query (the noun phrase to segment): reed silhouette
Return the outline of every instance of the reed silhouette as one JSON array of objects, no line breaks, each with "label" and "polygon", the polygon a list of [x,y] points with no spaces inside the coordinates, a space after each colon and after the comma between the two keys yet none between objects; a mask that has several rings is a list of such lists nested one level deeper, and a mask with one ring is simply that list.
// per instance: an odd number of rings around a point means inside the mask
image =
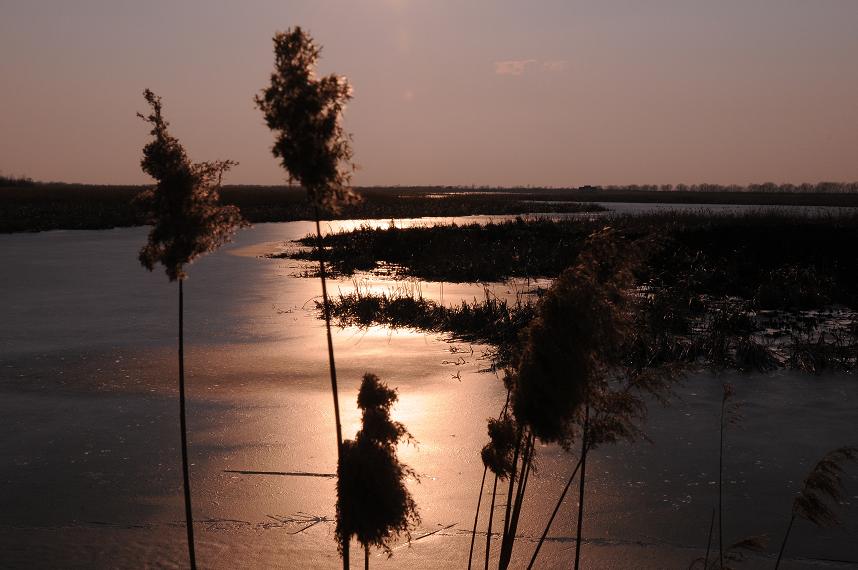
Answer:
[{"label": "reed silhouette", "polygon": [[[724,568],[724,516],[723,493],[724,452],[726,433],[728,425],[735,424],[740,420],[737,404],[732,401],[735,392],[734,385],[724,382],[723,387],[719,427],[719,451],[717,491],[718,533],[719,540],[718,545],[720,566]],[[707,564],[708,562],[708,544],[707,546]]]},{"label": "reed silhouette", "polygon": [[168,122],[163,118],[161,98],[146,88],[144,97],[151,109],[149,115],[137,114],[150,125],[153,140],[144,146],[141,167],[144,172],[156,180],[156,185],[138,195],[135,201],[146,221],[152,225],[146,245],[140,250],[139,259],[143,266],[152,271],[157,263],[162,264],[170,281],[178,281],[179,308],[178,337],[179,393],[182,466],[186,524],[190,567],[196,568],[187,437],[185,380],[184,376],[183,293],[183,282],[186,277],[185,266],[199,256],[212,251],[231,239],[235,231],[244,224],[237,207],[220,205],[218,191],[224,173],[237,163],[228,160],[198,163],[192,163],[178,140],[168,132]]},{"label": "reed silhouette", "polygon": [[[583,246],[577,264],[564,271],[542,298],[536,317],[524,331],[521,351],[515,365],[515,374],[508,376],[512,395],[511,403],[516,419],[530,430],[532,435],[547,443],[557,442],[569,447],[579,436],[581,441],[579,483],[579,498],[575,566],[579,565],[584,511],[586,460],[591,448],[609,435],[593,430],[591,411],[598,410],[606,419],[619,410],[608,409],[613,391],[610,380],[610,371],[619,364],[620,348],[629,329],[627,306],[633,282],[631,249],[621,253],[616,233],[607,228],[592,235]],[[621,426],[631,432],[627,425],[633,416],[616,419],[617,425],[609,427],[604,420],[602,430]],[[514,523],[506,537],[508,551],[512,550],[515,528]],[[507,555],[501,559],[503,569],[510,563]],[[526,473],[529,465],[522,465],[522,472]]]},{"label": "reed silhouette", "polygon": [[[472,570],[473,556],[476,539],[479,517],[486,477],[489,470],[489,465],[484,461],[484,471],[481,480],[477,503],[476,506],[469,550],[468,565],[468,570]],[[497,419],[499,421],[506,416],[509,402],[509,391],[507,391],[506,401]],[[497,474],[495,474],[493,496],[496,491],[497,479]],[[489,430],[490,441],[489,446],[492,442],[492,434]],[[486,567],[488,564],[488,556],[486,556]],[[492,506],[491,512],[493,513],[494,507]]]},{"label": "reed silhouette", "polygon": [[[345,78],[333,74],[322,77],[316,77],[316,65],[322,49],[314,43],[311,36],[298,27],[274,35],[275,68],[270,77],[270,84],[255,97],[255,104],[263,112],[267,126],[277,134],[272,152],[289,176],[289,182],[296,181],[305,189],[314,213],[320,278],[321,282],[331,384],[335,417],[338,464],[343,461],[344,447],[340,417],[336,368],[330,321],[330,304],[327,291],[326,274],[320,224],[320,209],[336,210],[344,204],[353,202],[357,199],[350,186],[352,165],[351,136],[344,131],[341,122],[346,103],[351,97],[351,87]],[[349,565],[349,534],[344,534],[340,549],[345,570]]]},{"label": "reed silhouette", "polygon": [[343,454],[338,467],[337,494],[337,516],[336,533],[340,545],[347,544],[353,535],[364,548],[365,569],[369,567],[369,548],[380,548],[392,555],[391,540],[403,534],[410,540],[410,532],[420,521],[416,505],[405,483],[407,478],[417,478],[416,473],[398,459],[396,449],[398,442],[414,439],[402,423],[390,419],[390,410],[398,398],[395,390],[388,387],[373,374],[368,373],[364,375],[357,399],[358,406],[362,411],[362,425],[354,440],[344,440]]},{"label": "reed silhouette", "polygon": [[[498,481],[509,481],[508,488],[512,489],[514,484],[515,468],[518,461],[519,447],[518,443],[521,438],[521,432],[505,405],[500,418],[496,419],[489,419],[487,428],[489,441],[481,450],[481,456],[484,466],[493,473],[494,478],[492,494],[487,525],[484,567],[488,568],[491,551],[491,541]],[[508,512],[505,518],[504,536],[505,537],[508,517]],[[505,542],[505,540],[502,544],[502,555]]]},{"label": "reed silhouette", "polygon": [[[580,558],[585,500],[585,471],[588,452],[602,444],[645,437],[638,424],[646,415],[645,394],[652,394],[662,397],[668,392],[674,368],[647,368],[628,358],[636,307],[634,289],[634,268],[641,263],[650,244],[645,241],[630,247],[612,228],[603,228],[585,241],[575,265],[565,270],[544,294],[537,307],[535,316],[523,330],[504,381],[510,393],[510,413],[501,419],[488,421],[490,441],[482,451],[483,463],[501,480],[508,481],[498,569],[506,569],[511,564],[517,528],[535,458],[536,440],[560,444],[569,449],[580,440],[580,457],[572,477],[579,475],[579,495],[576,532],[576,568],[581,562]],[[572,481],[571,477],[552,515],[549,527]],[[547,527],[530,563],[531,567],[548,532]],[[488,560],[491,531],[489,527],[487,543]]]},{"label": "reed silhouette", "polygon": [[[719,458],[716,507],[712,509],[705,556],[694,559],[688,569],[701,568],[705,570],[732,570],[732,564],[744,561],[746,552],[762,552],[769,539],[764,535],[745,537],[725,546],[725,534],[723,489],[725,442],[728,427],[740,421],[739,405],[735,400],[735,387],[729,383],[723,383],[719,423]],[[806,477],[801,489],[794,500],[790,519],[775,562],[775,570],[779,567],[795,521],[800,517],[820,527],[838,526],[839,521],[830,503],[838,504],[845,495],[842,482],[843,463],[858,459],[858,448],[846,446],[832,450],[820,459]],[[718,520],[718,556],[710,558],[716,513]]]},{"label": "reed silhouette", "polygon": [[775,570],[779,568],[785,550],[794,524],[797,518],[801,518],[821,527],[828,526],[835,526],[840,523],[830,503],[839,503],[843,498],[844,494],[842,480],[843,464],[848,461],[858,460],[858,447],[841,447],[828,453],[818,461],[805,479],[801,490],[794,500],[791,515],[778,555],[775,566]]}]

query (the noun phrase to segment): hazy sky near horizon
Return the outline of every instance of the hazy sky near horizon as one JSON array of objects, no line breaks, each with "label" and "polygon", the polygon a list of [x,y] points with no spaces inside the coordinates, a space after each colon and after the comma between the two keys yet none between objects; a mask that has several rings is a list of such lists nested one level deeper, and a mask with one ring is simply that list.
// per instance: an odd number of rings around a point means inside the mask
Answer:
[{"label": "hazy sky near horizon", "polygon": [[146,110],[141,91],[148,87],[162,96],[171,128],[195,161],[230,158],[241,163],[227,178],[227,183],[276,184],[285,178],[270,151],[272,139],[252,98],[266,84],[273,64],[272,33],[300,24],[324,47],[319,72],[345,74],[354,86],[354,99],[346,111],[346,128],[353,133],[358,185],[543,185],[856,181],[858,177],[858,1],[854,0],[595,0],[587,1],[421,0],[262,0],[252,1],[0,0],[0,171],[45,180],[100,183],[147,183],[138,165],[148,128],[134,113]]}]

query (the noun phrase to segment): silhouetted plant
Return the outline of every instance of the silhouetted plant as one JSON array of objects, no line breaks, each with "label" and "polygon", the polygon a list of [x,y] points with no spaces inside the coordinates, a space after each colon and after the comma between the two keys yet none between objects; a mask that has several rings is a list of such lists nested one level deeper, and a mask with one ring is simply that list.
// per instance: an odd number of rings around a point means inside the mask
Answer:
[{"label": "silhouetted plant", "polygon": [[270,78],[270,85],[255,97],[256,106],[264,113],[267,126],[278,134],[272,152],[279,160],[291,179],[301,184],[313,205],[335,211],[342,205],[357,198],[350,187],[353,154],[350,145],[351,137],[344,131],[341,122],[346,103],[351,99],[351,88],[346,78],[332,74],[320,78],[316,78],[316,65],[322,50],[300,26],[274,35],[275,69]]},{"label": "silhouetted plant", "polygon": [[147,222],[153,225],[146,244],[139,253],[139,260],[150,272],[159,262],[163,265],[170,281],[179,281],[179,390],[182,464],[186,522],[190,563],[192,568],[196,567],[193,532],[193,522],[188,462],[183,347],[183,281],[187,276],[183,267],[200,255],[212,251],[230,239],[238,227],[244,224],[237,207],[220,205],[218,192],[223,174],[238,163],[229,160],[198,163],[192,163],[178,140],[168,133],[168,122],[163,118],[161,98],[146,88],[144,96],[151,109],[149,115],[137,114],[152,126],[151,134],[155,139],[144,146],[141,166],[144,172],[156,180],[156,186],[137,195],[136,203],[143,213]]},{"label": "silhouetted plant", "polygon": [[507,518],[499,568],[506,568],[510,562],[518,518],[532,461],[535,437],[547,442],[558,442],[568,449],[580,439],[578,526],[576,530],[576,568],[580,563],[580,553],[587,453],[597,445],[641,438],[643,434],[637,423],[645,417],[644,394],[661,395],[669,383],[664,379],[674,371],[631,366],[626,357],[630,340],[635,307],[633,270],[640,264],[648,243],[628,244],[611,228],[604,228],[587,239],[575,265],[564,271],[544,295],[537,309],[536,317],[524,331],[514,373],[507,375],[513,413],[520,426],[516,445],[523,448],[521,468],[513,461],[510,481],[519,473],[519,487],[514,496],[509,488]]},{"label": "silhouetted plant", "polygon": [[[493,354],[493,367],[502,367],[508,363],[520,332],[533,317],[535,310],[534,304],[519,298],[514,304],[495,297],[487,289],[484,300],[469,302],[464,300],[458,305],[449,306],[423,298],[419,291],[409,287],[402,287],[388,293],[374,293],[355,284],[355,290],[330,301],[330,314],[340,326],[355,326],[366,328],[375,325],[387,326],[394,329],[403,327],[436,332],[452,332],[455,338],[472,342],[488,343],[497,347]],[[323,316],[324,305],[317,302],[317,307]]]},{"label": "silhouetted plant", "polygon": [[[546,442],[565,442],[572,436],[577,411],[586,398],[590,381],[600,375],[606,363],[615,363],[629,325],[628,314],[622,310],[633,281],[628,246],[620,244],[613,229],[607,228],[590,237],[582,249],[578,263],[564,271],[542,298],[536,317],[524,331],[519,356],[516,361],[516,375],[512,390],[511,404],[516,419],[529,427],[536,437]],[[628,251],[620,253],[623,246]]]},{"label": "silhouetted plant", "polygon": [[163,264],[170,281],[183,280],[186,276],[182,268],[199,256],[214,250],[231,239],[236,229],[244,223],[237,207],[220,205],[219,191],[223,174],[238,164],[230,160],[192,163],[181,144],[168,131],[168,122],[163,118],[161,98],[148,89],[143,93],[152,110],[149,115],[137,114],[152,126],[151,134],[155,139],[144,147],[141,169],[157,181],[157,186],[140,193],[134,201],[144,213],[147,222],[153,225],[146,244],[140,252],[139,259],[144,266],[151,271],[157,263]]},{"label": "silhouetted plant", "polygon": [[527,570],[532,570],[543,544],[566,495],[574,480],[581,466],[581,461],[579,459],[556,503],[551,515],[548,520],[544,530],[538,541],[527,567]]},{"label": "silhouetted plant", "polygon": [[779,363],[772,351],[769,347],[757,341],[749,335],[738,339],[735,349],[735,362],[738,369],[748,372],[752,371],[767,372],[774,370],[778,367]]},{"label": "silhouetted plant", "polygon": [[[726,432],[728,425],[736,424],[741,419],[738,410],[738,405],[732,401],[735,391],[734,385],[726,382],[722,386],[722,398],[719,423],[719,456],[717,489],[718,493],[717,502],[719,537],[719,564],[722,569],[725,563],[724,534],[723,478],[724,451],[726,438]],[[708,545],[707,548],[707,558],[703,566],[708,566]]]},{"label": "silhouetted plant", "polygon": [[724,551],[723,562],[716,560],[709,561],[708,558],[697,558],[688,566],[689,570],[692,570],[699,567],[703,570],[735,570],[735,567],[731,564],[744,562],[747,558],[746,553],[751,552],[759,553],[765,549],[768,539],[764,536],[752,536],[737,541],[727,546]]},{"label": "silhouetted plant", "polygon": [[[498,480],[507,480],[512,477],[516,466],[520,432],[505,405],[503,414],[498,418],[489,418],[487,429],[490,441],[481,449],[481,458],[484,465],[494,476],[493,490],[487,527],[486,546],[484,567],[488,568],[491,549],[491,539]],[[510,486],[514,483],[510,480]]]},{"label": "silhouetted plant", "polygon": [[[274,35],[275,69],[270,78],[270,85],[255,97],[255,103],[263,113],[268,127],[277,134],[272,151],[288,174],[290,183],[295,180],[305,189],[314,211],[332,391],[334,404],[338,458],[339,463],[343,458],[343,441],[339,409],[336,370],[330,322],[330,304],[328,299],[320,222],[320,208],[336,211],[342,204],[353,201],[355,197],[350,187],[351,173],[353,169],[350,136],[344,130],[341,123],[344,108],[351,96],[351,87],[345,78],[331,74],[318,79],[315,69],[322,49],[315,44],[311,36],[298,27]],[[340,546],[344,569],[349,566],[349,545],[347,541]]]},{"label": "silhouetted plant", "polygon": [[543,297],[536,317],[525,331],[512,389],[512,406],[516,418],[544,442],[559,442],[568,448],[575,438],[576,424],[582,427],[579,490],[579,520],[576,539],[576,569],[580,563],[580,544],[583,519],[586,458],[594,439],[590,422],[591,405],[595,404],[595,397],[606,385],[608,367],[618,364],[621,345],[628,330],[627,298],[633,282],[629,247],[623,252],[615,232],[608,227],[587,239],[576,265],[564,271]]},{"label": "silhouetted plant", "polygon": [[830,452],[820,459],[805,479],[801,490],[794,500],[792,510],[792,514],[776,561],[775,570],[779,567],[784,552],[794,523],[797,518],[802,518],[820,527],[833,526],[839,525],[839,521],[830,503],[839,503],[843,498],[842,476],[844,463],[858,459],[858,447],[841,447]]},{"label": "silhouetted plant", "polygon": [[513,470],[513,456],[517,440],[517,428],[514,421],[511,417],[507,416],[500,419],[492,418],[488,420],[488,428],[489,442],[482,448],[481,457],[485,466],[502,480],[508,479]]},{"label": "silhouetted plant", "polygon": [[337,495],[337,521],[336,532],[340,545],[347,544],[353,535],[364,547],[367,567],[369,547],[381,548],[392,556],[390,541],[403,534],[410,540],[410,530],[420,522],[416,505],[404,482],[409,477],[417,478],[415,472],[397,458],[396,446],[400,441],[413,439],[404,425],[390,419],[390,408],[397,400],[396,391],[389,388],[374,375],[367,372],[363,379],[357,399],[358,406],[362,411],[362,427],[353,440],[346,440],[343,445],[343,454],[338,467]]},{"label": "silhouetted plant", "polygon": [[[481,505],[486,476],[489,470],[489,467],[484,458],[484,470],[481,481],[472,530],[468,561],[468,570],[471,570],[472,566],[474,549]],[[509,403],[509,391],[507,391],[506,399],[503,407],[497,419],[498,421],[506,417]],[[494,489],[492,494],[494,499],[498,477],[495,473],[494,478]],[[494,501],[493,499],[491,510],[493,515],[494,507]],[[485,565],[488,566],[488,554],[487,552]],[[487,540],[490,540],[490,529],[488,534]],[[490,550],[490,542],[486,544]],[[490,432],[490,441],[493,439]],[[488,445],[492,445],[491,441]]]}]

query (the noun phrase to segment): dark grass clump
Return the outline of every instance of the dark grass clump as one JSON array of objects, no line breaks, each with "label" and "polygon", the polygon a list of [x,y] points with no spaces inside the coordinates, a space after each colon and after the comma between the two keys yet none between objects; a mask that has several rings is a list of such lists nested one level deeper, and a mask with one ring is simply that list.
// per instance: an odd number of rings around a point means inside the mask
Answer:
[{"label": "dark grass clump", "polygon": [[803,265],[794,263],[781,267],[774,268],[762,276],[752,298],[754,305],[762,309],[811,309],[829,304],[832,300],[832,295],[835,285],[833,276],[824,273],[814,265]]},{"label": "dark grass clump", "polygon": [[858,364],[858,343],[854,334],[848,336],[837,334],[817,334],[815,339],[810,335],[798,332],[791,335],[792,341],[787,347],[787,355],[786,364],[793,369],[812,374],[820,374],[832,371],[842,371],[851,372]]},{"label": "dark grass clump", "polygon": [[[484,300],[465,301],[449,307],[424,298],[418,293],[373,294],[356,288],[353,293],[346,294],[330,301],[331,315],[342,326],[356,326],[364,328],[376,325],[387,326],[393,328],[411,328],[428,332],[451,333],[458,340],[489,343],[497,348],[495,365],[501,366],[508,362],[511,352],[520,332],[530,321],[535,313],[535,306],[526,300],[518,299],[513,303],[493,296],[487,290]],[[317,303],[317,309],[322,310],[322,306]]]},{"label": "dark grass clump", "polygon": [[[556,276],[563,269],[573,264],[586,237],[593,229],[590,225],[571,221],[554,222],[547,220],[526,221],[520,218],[511,222],[492,224],[443,225],[402,229],[394,227],[379,229],[365,227],[354,231],[326,235],[324,240],[333,268],[343,275],[351,275],[356,271],[373,269],[380,263],[396,266],[402,275],[431,280],[463,282],[497,281],[510,277],[523,277]],[[295,258],[313,260],[318,253],[310,251],[299,251],[288,255]],[[312,244],[310,237],[299,240],[304,245]]]},{"label": "dark grass clump", "polygon": [[398,460],[396,446],[401,440],[410,440],[411,436],[402,423],[391,420],[390,409],[397,399],[396,391],[389,388],[374,375],[366,373],[358,395],[358,406],[362,411],[362,427],[354,439],[343,441],[343,452],[338,469],[337,494],[337,521],[336,532],[340,546],[346,543],[354,536],[367,550],[371,547],[381,548],[391,555],[391,541],[404,534],[410,541],[410,532],[419,522],[416,504],[405,484],[407,478],[416,476],[413,470]]},{"label": "dark grass clump", "polygon": [[742,371],[747,372],[759,371],[760,372],[769,372],[775,370],[780,366],[780,362],[773,352],[771,348],[749,336],[746,336],[739,339],[736,345],[734,357],[736,368]]}]

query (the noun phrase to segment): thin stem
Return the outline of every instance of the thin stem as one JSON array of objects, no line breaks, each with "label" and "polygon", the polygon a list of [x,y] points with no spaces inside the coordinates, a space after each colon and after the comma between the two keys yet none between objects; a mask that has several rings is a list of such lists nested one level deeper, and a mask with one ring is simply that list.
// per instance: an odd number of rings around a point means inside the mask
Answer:
[{"label": "thin stem", "polygon": [[532,434],[525,435],[525,447],[522,459],[522,465],[518,481],[518,486],[509,524],[502,549],[499,569],[504,570],[509,566],[511,559],[514,546],[518,522],[529,476],[531,470],[535,439]]},{"label": "thin stem", "polygon": [[556,516],[567,493],[581,465],[581,458],[578,462],[569,479],[557,502],[550,518],[537,544],[536,548],[528,565],[527,570],[531,570],[535,562],[541,548],[546,538],[554,519]]},{"label": "thin stem", "polygon": [[[486,475],[488,470],[488,466],[484,464],[484,470],[482,478],[475,515],[469,552],[468,566],[468,570],[471,570],[473,558],[473,554],[480,510],[481,502]],[[506,400],[501,412],[498,417],[499,419],[505,415],[509,404],[510,394],[509,389],[506,396]]]},{"label": "thin stem", "polygon": [[484,569],[488,570],[491,540],[492,526],[495,504],[498,476],[495,474],[492,494],[492,498],[490,506],[490,510],[487,528],[485,562]]},{"label": "thin stem", "polygon": [[706,555],[704,561],[704,570],[708,570],[709,564],[709,559],[711,547],[715,516],[715,510],[713,507],[710,523],[709,531],[707,541],[707,546]]},{"label": "thin stem", "polygon": [[723,492],[722,488],[725,427],[724,423],[727,400],[726,395],[722,400],[721,416],[720,421],[719,456],[718,491],[718,511],[719,533],[719,558],[720,568],[724,569],[723,528]]},{"label": "thin stem", "polygon": [[188,454],[187,435],[184,366],[183,331],[183,281],[180,277],[179,282],[179,329],[178,344],[179,378],[180,424],[184,496],[187,535],[190,566],[192,570],[196,570],[196,562],[193,529],[193,521],[191,497]]},{"label": "thin stem", "polygon": [[579,570],[580,564],[581,543],[582,535],[583,519],[585,492],[586,461],[589,449],[589,444],[588,440],[589,434],[589,411],[590,413],[589,403],[585,403],[585,418],[583,432],[581,464],[581,475],[579,481],[579,499],[576,538],[575,570]]},{"label": "thin stem", "polygon": [[468,563],[468,570],[471,570],[472,566],[473,555],[476,533],[478,522],[481,503],[486,476],[488,470],[488,466],[484,466],[484,471],[482,477],[478,499],[476,508],[471,540],[470,545]]},{"label": "thin stem", "polygon": [[[323,253],[322,236],[320,228],[320,216],[318,206],[314,206],[317,241],[317,245],[323,301],[323,308],[326,330],[330,377],[334,408],[337,444],[338,466],[341,462],[343,443],[338,394],[337,378],[330,319],[330,306],[326,283],[326,273]],[[342,544],[343,560],[343,570],[349,570],[349,539],[344,537]]]},{"label": "thin stem", "polygon": [[364,566],[365,570],[369,570],[369,547],[368,545],[364,545]]},{"label": "thin stem", "polygon": [[[520,427],[517,432],[517,438],[513,456],[512,466],[512,470],[509,476],[509,480],[507,492],[507,501],[504,516],[504,525],[502,539],[502,552],[508,540],[508,533],[511,516],[511,511],[513,500],[513,496],[518,468],[518,461],[521,449],[522,439],[522,431]],[[503,554],[500,559],[503,560]]]},{"label": "thin stem", "polygon": [[789,538],[792,527],[796,519],[796,515],[794,512],[791,517],[781,546],[779,551],[778,556],[775,567],[775,570],[778,570],[780,564],[782,559],[783,554]]}]

